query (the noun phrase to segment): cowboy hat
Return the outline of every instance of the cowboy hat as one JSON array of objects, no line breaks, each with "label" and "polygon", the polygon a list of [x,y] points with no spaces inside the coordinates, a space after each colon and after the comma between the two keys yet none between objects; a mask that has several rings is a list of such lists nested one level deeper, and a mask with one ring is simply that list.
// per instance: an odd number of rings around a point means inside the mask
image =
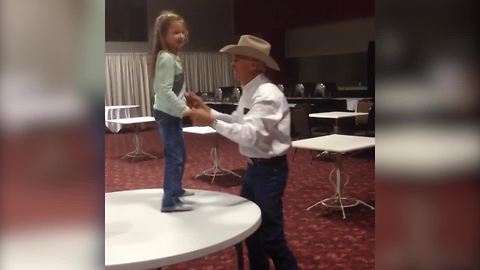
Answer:
[{"label": "cowboy hat", "polygon": [[219,50],[220,52],[224,52],[236,55],[240,55],[250,57],[260,61],[264,63],[268,67],[278,71],[280,69],[276,61],[269,55],[271,47],[270,43],[260,38],[254,36],[248,35],[242,35],[239,40],[238,44],[234,45],[228,45]]}]

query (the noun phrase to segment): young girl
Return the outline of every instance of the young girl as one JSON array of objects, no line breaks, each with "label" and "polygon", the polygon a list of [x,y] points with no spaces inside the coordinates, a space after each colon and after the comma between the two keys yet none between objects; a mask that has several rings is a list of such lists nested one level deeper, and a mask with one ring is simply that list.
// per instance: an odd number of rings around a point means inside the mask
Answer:
[{"label": "young girl", "polygon": [[153,86],[154,90],[154,116],[157,122],[164,147],[164,181],[163,185],[164,195],[162,203],[161,212],[187,211],[192,210],[192,207],[185,205],[180,201],[179,197],[193,195],[193,192],[184,190],[181,183],[184,171],[184,167],[186,156],[182,128],[182,117],[190,110],[186,103],[184,95],[185,91],[184,75],[178,55],[178,51],[184,44],[187,39],[188,33],[185,22],[181,16],[169,11],[163,11],[156,19],[153,32],[153,42],[150,65],[150,74],[154,80]]}]

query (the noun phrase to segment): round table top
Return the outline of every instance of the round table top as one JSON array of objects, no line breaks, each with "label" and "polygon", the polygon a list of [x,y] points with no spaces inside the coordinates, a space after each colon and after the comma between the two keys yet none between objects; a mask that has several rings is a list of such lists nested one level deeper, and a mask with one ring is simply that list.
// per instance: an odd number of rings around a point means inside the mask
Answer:
[{"label": "round table top", "polygon": [[261,224],[261,212],[257,205],[246,199],[235,195],[218,192],[192,189],[196,195],[182,198],[182,200],[192,206],[195,210],[184,212],[164,213],[160,211],[163,189],[142,189],[105,193],[105,263],[106,269],[149,269],[173,264],[208,255],[239,243],[254,232]]}]

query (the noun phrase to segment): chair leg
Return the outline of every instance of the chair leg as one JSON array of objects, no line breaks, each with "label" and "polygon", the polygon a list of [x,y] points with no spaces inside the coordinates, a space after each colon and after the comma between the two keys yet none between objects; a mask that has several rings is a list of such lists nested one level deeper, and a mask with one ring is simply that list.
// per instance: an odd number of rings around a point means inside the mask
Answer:
[{"label": "chair leg", "polygon": [[292,158],[292,163],[294,161],[295,155],[298,149],[296,148],[295,147],[294,152]]}]

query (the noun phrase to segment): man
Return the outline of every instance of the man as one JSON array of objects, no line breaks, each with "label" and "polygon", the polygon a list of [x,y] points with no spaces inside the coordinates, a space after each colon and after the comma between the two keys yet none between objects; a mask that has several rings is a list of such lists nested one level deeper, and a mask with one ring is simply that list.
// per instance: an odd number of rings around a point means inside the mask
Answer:
[{"label": "man", "polygon": [[286,154],[291,144],[290,131],[290,113],[288,104],[284,95],[263,73],[266,66],[279,71],[279,66],[269,54],[271,46],[267,41],[250,35],[242,35],[237,45],[227,45],[219,51],[234,54],[232,66],[236,80],[240,81],[243,91],[236,110],[230,115],[220,113],[210,108],[196,95],[191,93],[186,96],[189,106],[194,108],[186,115],[190,116],[194,125],[210,125],[220,134],[239,144],[240,153],[248,158],[248,167],[245,174],[241,191],[242,196],[256,203],[262,211],[262,223],[259,229],[246,240],[248,250],[250,269],[269,269],[269,257],[273,262],[276,269],[297,269],[297,263],[293,254],[288,247],[284,234],[284,228],[282,199],[288,176],[288,165]]}]

